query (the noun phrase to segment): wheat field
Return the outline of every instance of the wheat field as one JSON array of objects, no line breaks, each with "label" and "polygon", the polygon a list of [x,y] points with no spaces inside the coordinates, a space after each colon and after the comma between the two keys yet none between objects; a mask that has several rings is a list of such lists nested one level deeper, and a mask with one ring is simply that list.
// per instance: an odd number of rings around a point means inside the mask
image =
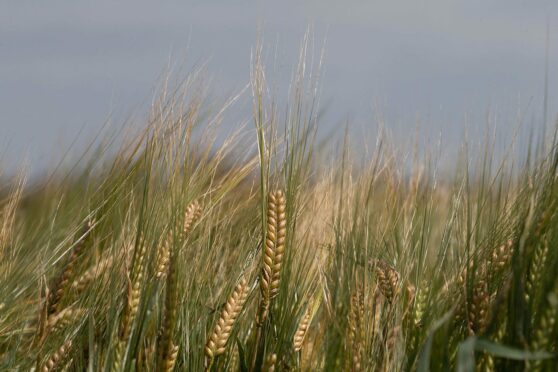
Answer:
[{"label": "wheat field", "polygon": [[195,73],[172,88],[166,86],[154,102],[141,132],[127,135],[117,147],[109,140],[85,150],[76,167],[59,169],[51,177],[32,180],[23,172],[3,179],[0,190],[0,370],[71,371],[511,371],[556,371],[558,299],[558,145],[553,133],[525,148],[519,160],[508,154],[496,160],[489,135],[474,156],[464,149],[449,171],[439,171],[431,151],[412,156],[381,134],[363,155],[352,147],[350,135],[327,142],[317,135],[320,118],[315,77],[302,58],[292,83],[284,116],[269,95],[263,64],[255,53],[249,91],[253,99],[252,121],[223,141],[218,141],[219,129],[235,96],[219,107],[208,105]]}]

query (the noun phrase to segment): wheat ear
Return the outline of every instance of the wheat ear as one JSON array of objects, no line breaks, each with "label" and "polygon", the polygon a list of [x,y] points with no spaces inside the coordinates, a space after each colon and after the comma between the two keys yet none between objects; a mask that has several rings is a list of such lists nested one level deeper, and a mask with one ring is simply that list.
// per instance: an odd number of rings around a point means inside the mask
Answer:
[{"label": "wheat ear", "polygon": [[47,324],[48,332],[57,331],[67,326],[75,321],[82,316],[85,312],[85,310],[81,308],[75,309],[72,307],[67,307],[56,314],[51,316],[48,320]]},{"label": "wheat ear", "polygon": [[142,238],[140,237],[138,249],[131,272],[128,275],[127,281],[126,302],[120,325],[119,336],[118,341],[116,345],[114,362],[113,366],[113,370],[117,371],[121,369],[122,355],[130,336],[133,323],[137,314],[141,297],[142,282],[143,276],[146,247]]},{"label": "wheat ear", "polygon": [[305,337],[310,323],[312,319],[312,308],[309,304],[303,316],[298,325],[297,329],[293,338],[293,348],[295,352],[301,351]]},{"label": "wheat ear", "polygon": [[49,372],[55,369],[59,364],[67,355],[72,344],[71,340],[66,341],[59,349],[54,352],[43,366],[41,370],[43,372]]},{"label": "wheat ear", "polygon": [[48,329],[48,310],[49,306],[48,303],[50,296],[49,288],[45,285],[44,295],[41,298],[39,310],[38,321],[37,327],[35,335],[35,340],[33,341],[33,345],[42,344],[47,333]]},{"label": "wheat ear", "polygon": [[392,267],[383,261],[379,260],[375,261],[376,275],[379,288],[382,294],[387,300],[391,305],[395,298],[398,293],[398,287],[400,279],[399,273]]},{"label": "wheat ear", "polygon": [[529,269],[527,279],[525,286],[525,292],[524,297],[527,303],[532,305],[535,298],[536,298],[538,286],[544,273],[544,269],[546,264],[549,248],[548,240],[544,238],[540,245],[536,246],[534,253],[533,258],[529,266]]},{"label": "wheat ear", "polygon": [[169,343],[169,347],[163,368],[165,372],[169,372],[173,371],[176,364],[177,356],[178,356],[179,346],[174,344],[172,341]]},{"label": "wheat ear", "polygon": [[468,301],[468,319],[469,333],[473,335],[474,334],[482,333],[486,327],[488,319],[488,313],[490,302],[490,296],[488,292],[488,284],[486,279],[482,276],[477,278],[475,284],[474,282],[472,297],[470,301]]},{"label": "wheat ear", "polygon": [[176,268],[176,264],[171,260],[169,264],[166,281],[166,292],[163,319],[158,346],[158,361],[157,366],[158,370],[164,370],[166,367],[169,360],[172,356],[172,340],[177,317],[177,291]]},{"label": "wheat ear", "polygon": [[274,372],[275,370],[277,359],[277,354],[273,353],[266,358],[262,370],[264,372]]},{"label": "wheat ear", "polygon": [[277,296],[279,289],[282,265],[285,247],[286,229],[286,201],[284,193],[280,190],[270,192],[268,196],[267,217],[267,229],[264,250],[262,255],[263,259],[260,280],[260,288],[261,296],[257,324],[261,326],[267,318],[271,301]]},{"label": "wheat ear", "polygon": [[142,282],[143,276],[145,255],[146,251],[146,247],[141,240],[140,243],[140,247],[137,255],[135,264],[128,283],[127,294],[126,298],[127,300],[124,314],[122,322],[121,340],[126,341],[128,340],[131,327],[137,313],[141,297]]},{"label": "wheat ear", "polygon": [[[156,277],[159,279],[166,275],[171,257],[172,238],[173,240],[172,231],[170,231],[167,237],[164,241],[157,255],[157,264]],[[184,224],[179,236],[181,241],[185,240],[193,225],[201,216],[202,209],[197,201],[194,201],[187,206],[184,217]]]},{"label": "wheat ear", "polygon": [[500,270],[506,267],[512,256],[513,252],[513,240],[509,239],[506,243],[496,248],[492,253],[489,259],[489,265],[492,270]]},{"label": "wheat ear", "polygon": [[157,253],[156,274],[156,278],[159,279],[166,275],[168,268],[170,260],[171,251],[172,231],[167,235],[167,238],[163,242],[160,248]]},{"label": "wheat ear", "polygon": [[228,299],[214,328],[205,346],[205,353],[207,358],[211,359],[225,352],[227,342],[231,334],[234,324],[242,310],[248,296],[249,288],[248,284],[245,278],[242,278],[235,288],[232,294]]},{"label": "wheat ear", "polygon": [[114,258],[113,256],[108,256],[110,257],[105,258],[85,271],[84,273],[72,282],[71,288],[78,294],[82,292],[90,283],[94,281],[109,267],[113,264]]},{"label": "wheat ear", "polygon": [[[162,327],[158,344],[158,349],[157,368],[161,370],[167,370],[174,367],[178,351],[178,348],[174,346],[173,340],[173,336],[177,318],[177,306],[178,298],[176,271],[176,262],[177,252],[169,249],[169,260],[165,271],[166,279],[166,289],[165,302]],[[180,235],[181,240],[185,239],[190,231],[192,226],[201,215],[201,208],[195,200],[186,208],[182,233]]]},{"label": "wheat ear", "polygon": [[93,221],[88,221],[81,230],[80,239],[75,245],[62,272],[58,277],[50,293],[50,297],[48,301],[48,315],[51,315],[59,311],[60,302],[66,293],[70,284],[70,280],[73,275],[73,271],[77,260],[89,237],[93,225]]},{"label": "wheat ear", "polygon": [[412,329],[409,329],[411,336],[409,341],[411,349],[414,351],[417,346],[419,339],[420,334],[423,330],[424,315],[425,315],[428,302],[429,291],[429,287],[427,281],[423,281],[414,294],[412,304],[412,308],[409,325]]},{"label": "wheat ear", "polygon": [[[549,295],[544,308],[542,312],[537,326],[534,331],[533,339],[531,342],[531,347],[533,351],[540,351],[549,350],[549,348],[553,342],[552,336],[555,326],[558,310],[558,306],[555,302],[550,300],[550,295],[558,296],[558,282],[557,282]],[[533,360],[528,363],[529,370],[534,371],[541,371],[543,366],[543,360]]]},{"label": "wheat ear", "polygon": [[193,201],[193,202],[189,204],[185,211],[183,228],[181,234],[181,239],[185,239],[190,232],[193,225],[197,220],[201,217],[202,209],[197,201]]},{"label": "wheat ear", "polygon": [[356,371],[361,370],[362,353],[364,337],[364,328],[363,324],[364,316],[364,294],[362,286],[357,286],[352,295],[351,294],[350,307],[348,317],[348,326],[347,345],[349,354],[352,354],[352,363],[351,370]]}]

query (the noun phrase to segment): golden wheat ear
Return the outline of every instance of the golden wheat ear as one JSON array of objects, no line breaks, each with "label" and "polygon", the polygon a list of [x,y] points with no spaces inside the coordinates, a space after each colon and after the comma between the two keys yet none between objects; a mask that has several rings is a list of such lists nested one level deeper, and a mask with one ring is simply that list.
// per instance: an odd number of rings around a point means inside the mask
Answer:
[{"label": "golden wheat ear", "polygon": [[262,369],[263,372],[274,372],[276,367],[277,359],[277,354],[273,353],[266,358]]},{"label": "golden wheat ear", "polygon": [[391,266],[385,262],[378,259],[375,263],[375,268],[378,284],[380,291],[390,304],[393,302],[398,293],[399,287],[400,276],[398,272]]},{"label": "golden wheat ear", "polygon": [[137,315],[142,294],[143,275],[146,251],[147,248],[143,240],[140,236],[137,254],[135,256],[133,265],[127,275],[126,300],[120,322],[119,337],[116,346],[113,366],[113,370],[120,370],[124,350],[130,338],[132,327]]},{"label": "golden wheat ear", "polygon": [[86,313],[85,309],[80,308],[67,307],[58,313],[52,316],[48,320],[47,325],[48,333],[58,331],[66,327],[75,322],[82,317]]},{"label": "golden wheat ear", "polygon": [[189,234],[194,223],[200,219],[202,213],[202,209],[198,201],[194,201],[189,204],[185,211],[184,218],[184,222],[182,231],[181,235],[181,239],[185,239]]},{"label": "golden wheat ear", "polygon": [[293,348],[296,353],[301,350],[308,328],[311,321],[312,314],[312,310],[311,306],[308,306],[301,320],[298,325],[297,329],[293,338]]},{"label": "golden wheat ear", "polygon": [[99,278],[105,271],[107,269],[113,265],[114,259],[113,255],[105,258],[85,271],[81,276],[74,280],[71,286],[72,290],[76,293],[74,294],[77,295],[84,291],[87,287],[90,284]]},{"label": "golden wheat ear", "polygon": [[215,326],[205,346],[205,353],[208,359],[212,359],[224,353],[226,349],[227,342],[231,334],[234,324],[242,310],[248,296],[249,288],[248,284],[245,278],[242,278],[235,288],[232,294],[227,301]]},{"label": "golden wheat ear", "polygon": [[74,269],[80,254],[89,239],[91,231],[94,225],[94,220],[88,220],[82,228],[78,240],[73,248],[61,274],[56,279],[54,285],[50,293],[50,297],[48,300],[48,308],[47,312],[49,316],[56,313],[60,310],[60,302],[68,291],[71,284],[70,281],[74,274]]},{"label": "golden wheat ear", "polygon": [[[156,278],[159,279],[166,275],[168,268],[170,260],[171,243],[168,236],[163,242],[157,253],[156,274]],[[168,234],[171,235],[173,234]]]},{"label": "golden wheat ear", "polygon": [[348,318],[347,351],[352,354],[351,366],[350,369],[354,371],[361,369],[362,354],[364,339],[364,327],[363,323],[364,319],[364,290],[362,286],[358,285],[353,292],[351,296]]},{"label": "golden wheat ear", "polygon": [[[159,279],[165,276],[168,270],[169,262],[171,258],[171,254],[173,234],[172,229],[166,237],[157,253],[156,276]],[[181,231],[179,235],[180,241],[184,241],[190,232],[195,222],[201,217],[202,209],[197,201],[194,201],[188,205],[185,211],[184,218],[184,223]]]},{"label": "golden wheat ear", "polygon": [[163,367],[165,372],[169,372],[173,371],[176,364],[176,361],[178,356],[179,346],[174,344],[173,342],[170,342],[168,351],[167,352],[167,357],[165,361],[165,363]]},{"label": "golden wheat ear", "polygon": [[[172,249],[169,238],[166,245],[166,260],[163,270],[158,269],[158,277],[160,273],[166,277],[166,290],[162,326],[158,343],[157,369],[169,371],[174,369],[179,350],[178,346],[174,344],[173,338],[177,321],[178,307],[178,290],[177,267],[177,251]],[[196,200],[188,205],[185,212],[184,221],[184,225],[180,236],[181,241],[186,238],[193,225],[201,216],[202,210]]]},{"label": "golden wheat ear", "polygon": [[41,369],[42,372],[48,372],[52,371],[58,367],[59,367],[60,363],[64,361],[72,345],[71,340],[68,340],[53,353]]},{"label": "golden wheat ear", "polygon": [[508,263],[513,255],[513,247],[514,243],[512,239],[509,239],[506,243],[494,249],[489,259],[489,264],[491,269],[501,269],[505,267]]},{"label": "golden wheat ear", "polygon": [[490,296],[488,292],[488,284],[485,278],[481,277],[476,279],[476,282],[474,283],[472,297],[467,305],[468,317],[468,323],[469,333],[472,335],[481,333],[485,330],[488,320],[488,314],[490,303]]},{"label": "golden wheat ear", "polygon": [[158,342],[158,352],[157,367],[159,370],[163,370],[169,365],[170,361],[173,357],[173,336],[177,320],[178,304],[178,293],[176,273],[176,263],[171,261],[169,264],[166,280],[166,292],[163,311],[163,318],[162,325]]},{"label": "golden wheat ear", "polygon": [[267,229],[264,250],[262,256],[262,268],[260,278],[260,288],[261,296],[257,324],[261,326],[267,317],[271,301],[277,296],[279,289],[283,259],[285,249],[286,229],[287,222],[286,215],[286,199],[283,191],[279,190],[270,192],[268,196],[267,217]]}]

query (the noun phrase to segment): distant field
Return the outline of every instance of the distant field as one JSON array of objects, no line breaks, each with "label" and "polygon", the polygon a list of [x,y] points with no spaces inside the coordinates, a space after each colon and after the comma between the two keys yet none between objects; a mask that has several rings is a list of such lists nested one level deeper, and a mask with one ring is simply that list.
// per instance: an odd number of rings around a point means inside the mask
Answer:
[{"label": "distant field", "polygon": [[301,64],[292,82],[288,108],[275,107],[266,87],[264,69],[256,52],[252,68],[253,122],[217,146],[220,122],[226,119],[226,112],[206,104],[194,77],[161,93],[141,133],[127,136],[116,154],[110,138],[87,150],[74,168],[59,169],[50,177],[29,181],[24,172],[0,184],[0,370],[131,371],[410,371],[477,371],[556,371],[558,328],[558,143],[554,131],[540,140],[537,132],[519,164],[511,154],[496,162],[489,136],[479,151],[463,145],[463,152],[449,172],[437,169],[434,149],[424,149],[419,156],[379,135],[365,156],[352,150],[350,137],[318,143],[319,118],[313,79]]}]

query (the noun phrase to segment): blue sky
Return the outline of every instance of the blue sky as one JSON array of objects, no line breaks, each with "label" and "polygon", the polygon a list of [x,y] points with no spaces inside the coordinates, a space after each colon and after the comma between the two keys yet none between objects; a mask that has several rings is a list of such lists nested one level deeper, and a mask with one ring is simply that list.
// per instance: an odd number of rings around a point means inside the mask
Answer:
[{"label": "blue sky", "polygon": [[349,119],[359,128],[372,125],[379,110],[395,133],[404,135],[415,128],[418,116],[425,135],[435,137],[441,132],[450,143],[464,132],[464,116],[482,121],[487,111],[496,112],[503,126],[513,121],[519,111],[535,122],[541,115],[543,90],[546,23],[550,20],[550,110],[552,118],[558,106],[558,5],[556,1],[481,0],[377,1],[290,0],[284,1],[79,1],[3,1],[0,5],[0,161],[9,165],[27,159],[35,169],[48,166],[47,158],[56,158],[80,130],[85,137],[95,134],[111,114],[114,122],[122,122],[132,113],[142,111],[150,101],[161,74],[170,62],[188,67],[206,63],[215,93],[231,92],[245,85],[249,78],[250,52],[256,42],[259,26],[263,33],[267,48],[277,51],[274,76],[279,90],[285,87],[297,58],[299,43],[310,23],[313,27],[315,41],[319,44],[325,41],[325,74],[322,80],[322,102],[329,102],[327,125],[335,125]]}]

